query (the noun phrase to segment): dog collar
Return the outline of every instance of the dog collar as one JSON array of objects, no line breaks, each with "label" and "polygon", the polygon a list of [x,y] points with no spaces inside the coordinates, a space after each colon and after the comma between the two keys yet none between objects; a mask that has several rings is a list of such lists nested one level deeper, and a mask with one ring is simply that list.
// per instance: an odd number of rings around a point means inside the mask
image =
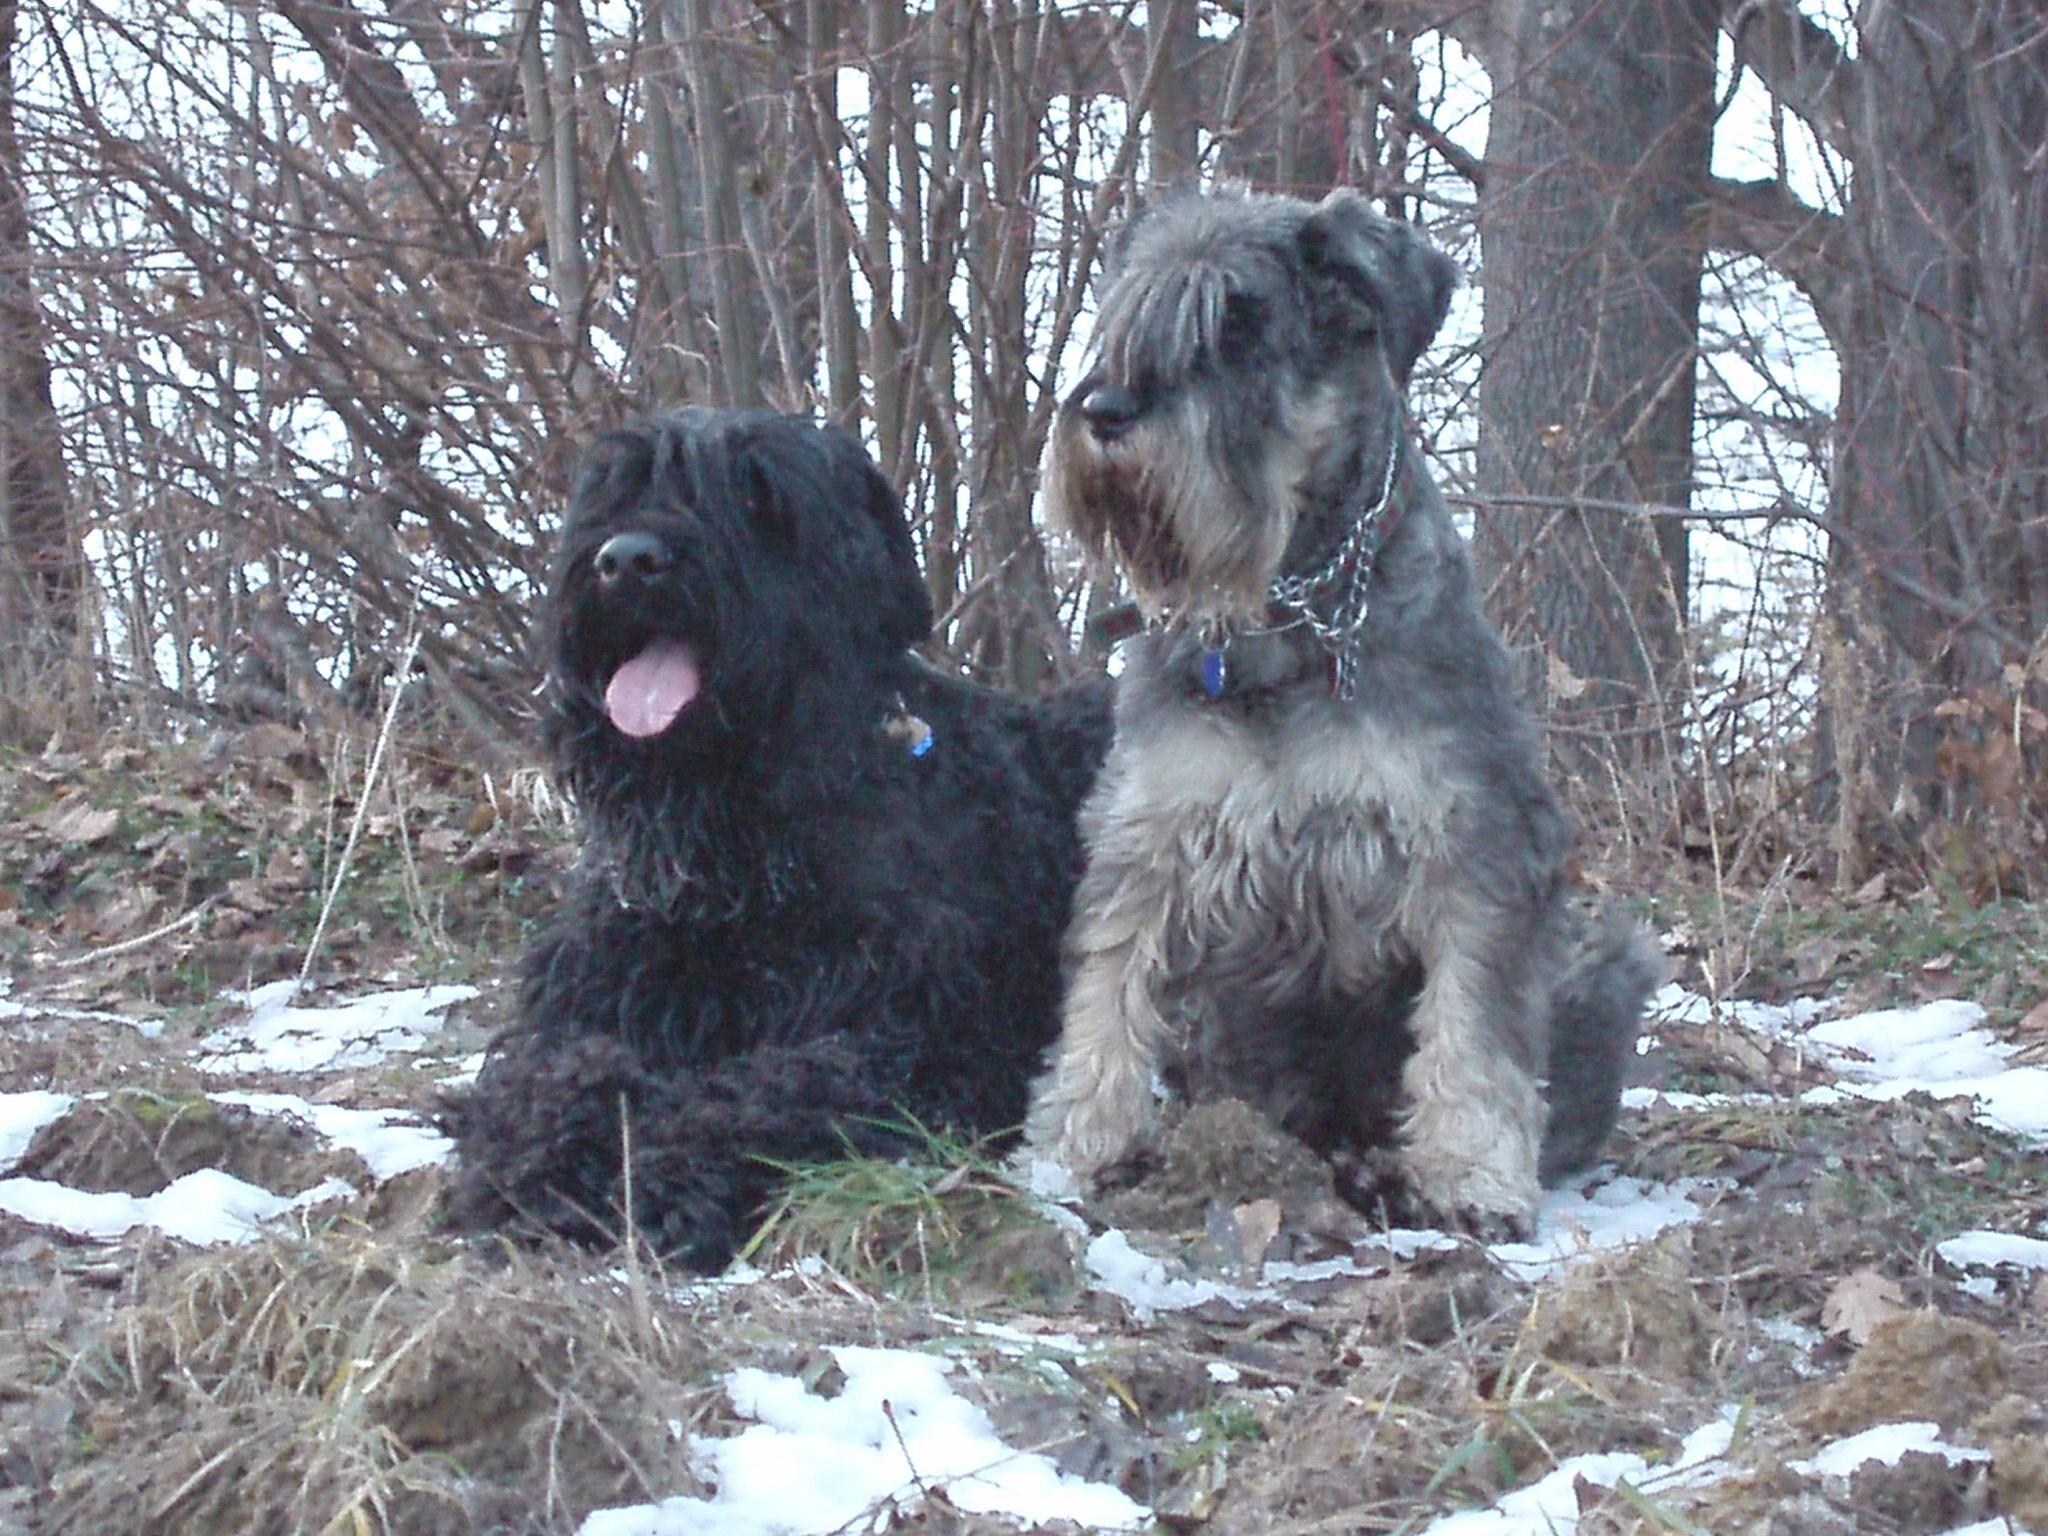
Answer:
[{"label": "dog collar", "polygon": [[1336,549],[1323,566],[1305,575],[1278,578],[1267,591],[1270,606],[1291,614],[1315,636],[1330,657],[1333,692],[1346,701],[1355,695],[1359,637],[1369,614],[1371,581],[1379,556],[1400,518],[1392,498],[1398,477],[1403,441],[1398,420],[1390,436],[1376,498],[1368,505],[1362,505]]},{"label": "dog collar", "polygon": [[1347,701],[1355,696],[1359,639],[1370,610],[1370,584],[1379,556],[1400,518],[1392,497],[1398,476],[1403,440],[1397,424],[1391,436],[1374,500],[1360,505],[1338,545],[1323,565],[1307,574],[1277,578],[1268,589],[1268,627],[1254,631],[1235,631],[1219,621],[1205,633],[1197,671],[1200,690],[1210,701],[1222,698],[1230,684],[1229,648],[1233,640],[1251,634],[1271,634],[1298,627],[1306,627],[1326,654],[1333,694]]},{"label": "dog collar", "polygon": [[[1261,629],[1228,633],[1202,641],[1194,656],[1194,684],[1208,701],[1238,700],[1247,702],[1287,689],[1304,680],[1319,676],[1334,690],[1336,686],[1335,664],[1318,643],[1296,648],[1302,654],[1291,664],[1253,680],[1243,680],[1237,654],[1238,643],[1250,640],[1281,641],[1284,636],[1303,627],[1299,619],[1274,611],[1272,623]],[[1256,676],[1261,669],[1253,667],[1250,671]]]}]

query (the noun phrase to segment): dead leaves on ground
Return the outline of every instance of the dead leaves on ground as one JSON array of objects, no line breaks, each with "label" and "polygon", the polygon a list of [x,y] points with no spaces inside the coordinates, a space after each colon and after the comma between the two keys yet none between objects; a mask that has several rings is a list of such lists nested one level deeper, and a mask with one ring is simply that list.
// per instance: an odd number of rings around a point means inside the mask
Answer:
[{"label": "dead leaves on ground", "polygon": [[1909,1311],[1899,1284],[1875,1270],[1866,1268],[1851,1272],[1835,1284],[1822,1304],[1821,1321],[1824,1332],[1831,1336],[1843,1337],[1858,1348],[1864,1344],[1879,1325]]},{"label": "dead leaves on ground", "polygon": [[[109,989],[176,999],[247,980],[246,971],[306,943],[357,817],[369,739],[323,739],[284,723],[264,722],[181,745],[112,744],[90,753],[55,748],[0,764],[0,812],[18,832],[0,852],[0,959],[85,966]],[[566,864],[566,828],[417,743],[397,742],[375,784],[327,943],[334,962],[379,972],[408,964],[423,943],[492,953],[548,902],[551,880],[525,878],[552,849]]]}]

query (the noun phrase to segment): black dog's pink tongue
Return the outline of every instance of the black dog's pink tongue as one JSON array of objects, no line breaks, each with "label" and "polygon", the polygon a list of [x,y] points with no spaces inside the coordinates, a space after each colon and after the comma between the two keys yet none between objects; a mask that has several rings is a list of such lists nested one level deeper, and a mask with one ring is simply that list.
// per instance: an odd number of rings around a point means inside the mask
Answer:
[{"label": "black dog's pink tongue", "polygon": [[628,736],[643,738],[657,735],[669,726],[698,693],[701,678],[697,654],[685,643],[662,640],[620,666],[612,677],[605,694],[608,717],[617,729]]}]

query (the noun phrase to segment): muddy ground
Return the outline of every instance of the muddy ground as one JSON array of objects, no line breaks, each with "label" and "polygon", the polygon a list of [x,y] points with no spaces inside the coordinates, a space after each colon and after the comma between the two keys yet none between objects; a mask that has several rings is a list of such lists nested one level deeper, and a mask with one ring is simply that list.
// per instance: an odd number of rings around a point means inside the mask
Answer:
[{"label": "muddy ground", "polygon": [[[145,1197],[195,1169],[218,1168],[285,1195],[344,1177],[362,1193],[281,1219],[254,1242],[197,1249],[145,1228],[99,1243],[0,1215],[0,1532],[572,1532],[593,1509],[707,1491],[687,1445],[741,1427],[723,1383],[738,1366],[763,1366],[833,1392],[835,1344],[888,1345],[939,1353],[1005,1439],[1142,1501],[1164,1529],[1221,1533],[1420,1532],[1589,1452],[1637,1452],[1654,1469],[1717,1415],[1735,1424],[1719,1475],[1690,1486],[1578,1485],[1581,1533],[1935,1534],[1997,1517],[2048,1534],[2048,1272],[1953,1269],[1935,1247],[1961,1230],[2048,1234],[2048,1169],[2041,1152],[1982,1127],[1962,1100],[1802,1106],[1811,1065],[1698,1026],[1671,1027],[1643,1070],[1654,1086],[1741,1091],[1719,1108],[1630,1110],[1611,1152],[1620,1171],[1653,1184],[1693,1179],[1699,1219],[1531,1280],[1475,1245],[1406,1254],[1332,1196],[1326,1171],[1235,1105],[1197,1110],[1146,1183],[1054,1216],[969,1150],[936,1147],[927,1166],[810,1178],[752,1256],[758,1279],[703,1287],[639,1254],[510,1253],[439,1232],[434,1167],[383,1180],[297,1119],[258,1116],[208,1097],[230,1087],[423,1114],[502,1013],[504,964],[560,871],[560,830],[549,814],[423,759],[345,877],[313,974],[338,994],[463,977],[482,987],[426,1048],[339,1072],[225,1078],[198,1070],[198,1044],[238,1009],[224,991],[298,969],[351,804],[346,771],[243,748],[226,760],[47,756],[8,767],[3,796],[24,837],[0,859],[0,948],[17,1012],[0,1022],[0,1090],[100,1093],[36,1135],[13,1173]],[[2033,910],[1905,901],[1857,909],[1778,894],[1737,916],[1748,990],[1839,995],[1847,1006],[1961,993],[1992,998],[1991,1027],[2036,1054],[2043,959]],[[1181,1311],[1141,1308],[1094,1285],[1083,1255],[1112,1227],[1177,1278],[1238,1289]],[[1931,1421],[1968,1460],[1916,1452],[1845,1476],[1801,1465],[1833,1441],[1897,1420]],[[1694,876],[1675,868],[1667,884],[1622,891],[1673,938],[1682,980],[1719,960]],[[869,1528],[939,1533],[1019,1529],[911,1486]]]}]

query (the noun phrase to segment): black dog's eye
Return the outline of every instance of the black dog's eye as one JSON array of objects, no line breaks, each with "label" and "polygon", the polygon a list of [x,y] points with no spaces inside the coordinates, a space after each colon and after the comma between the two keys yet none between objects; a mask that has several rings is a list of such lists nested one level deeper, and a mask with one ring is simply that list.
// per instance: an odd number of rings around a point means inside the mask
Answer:
[{"label": "black dog's eye", "polygon": [[1256,344],[1262,311],[1258,301],[1245,294],[1231,293],[1226,296],[1217,342],[1218,351],[1225,361],[1236,361],[1251,351]]},{"label": "black dog's eye", "polygon": [[795,516],[772,477],[762,466],[749,459],[743,465],[743,481],[746,503],[752,522],[764,537],[786,548],[795,542]]}]

